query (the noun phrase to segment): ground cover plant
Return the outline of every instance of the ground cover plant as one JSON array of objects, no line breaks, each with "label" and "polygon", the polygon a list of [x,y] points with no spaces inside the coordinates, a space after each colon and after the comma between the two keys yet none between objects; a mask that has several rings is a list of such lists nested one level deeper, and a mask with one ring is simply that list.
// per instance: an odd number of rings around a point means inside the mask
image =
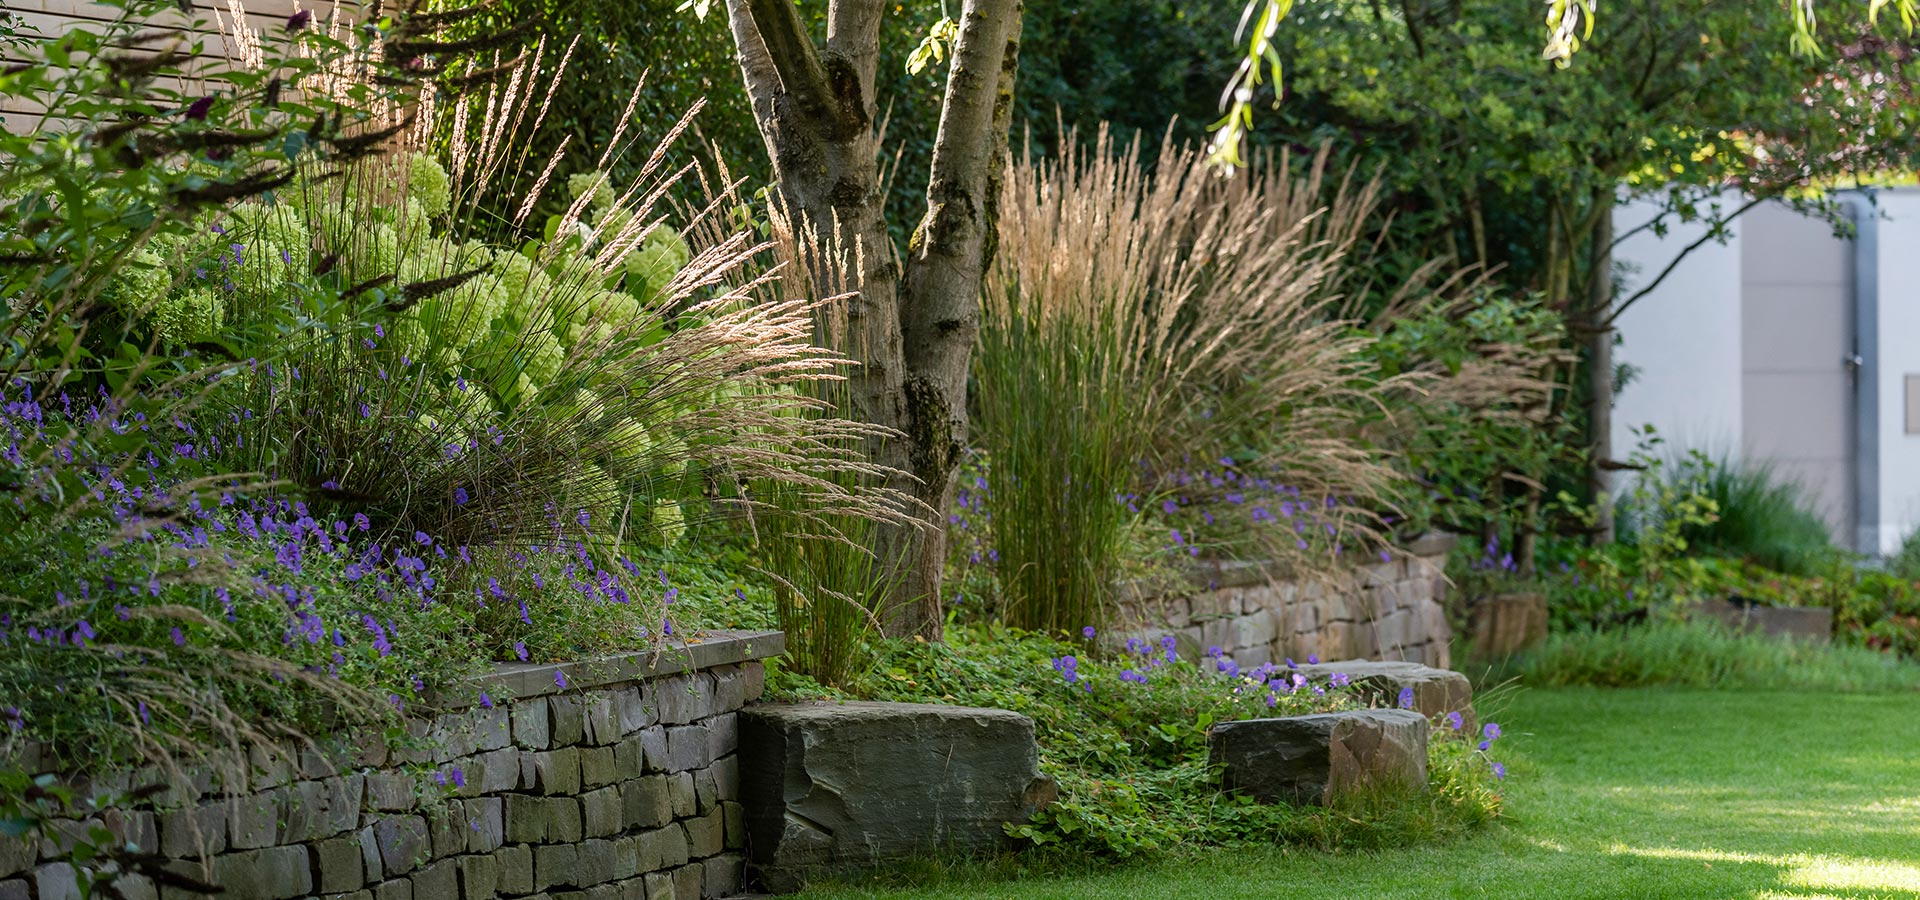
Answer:
[{"label": "ground cover plant", "polygon": [[1342,673],[1310,680],[1289,663],[1241,667],[1215,649],[1198,659],[1183,658],[1171,639],[1153,643],[1131,640],[1123,650],[1104,653],[1087,648],[1097,633],[1089,629],[1075,641],[991,625],[955,627],[945,643],[891,642],[872,672],[836,691],[787,673],[774,677],[772,690],[787,698],[843,697],[1012,709],[1034,718],[1043,772],[1056,780],[1061,798],[1028,823],[1009,823],[1007,832],[1042,859],[1156,857],[1184,847],[1286,843],[1331,847],[1375,846],[1466,832],[1499,816],[1505,768],[1498,743],[1501,725],[1450,714],[1437,718],[1429,760],[1430,795],[1385,791],[1357,797],[1331,809],[1259,804],[1219,792],[1218,775],[1207,764],[1206,731],[1217,722],[1364,707]]},{"label": "ground cover plant", "polygon": [[1920,773],[1909,747],[1920,738],[1920,697],[1910,694],[1836,694],[1824,691],[1529,689],[1512,694],[1503,711],[1511,775],[1502,785],[1507,824],[1456,840],[1333,854],[1296,848],[1195,849],[1152,865],[1116,866],[1107,860],[1023,867],[1017,859],[988,864],[933,866],[868,881],[819,886],[800,896],[809,900],[875,898],[1120,900],[1130,898],[1382,897],[1618,898],[1832,897],[1874,900],[1920,893],[1920,874],[1912,865],[1911,838],[1920,821],[1906,789]]}]

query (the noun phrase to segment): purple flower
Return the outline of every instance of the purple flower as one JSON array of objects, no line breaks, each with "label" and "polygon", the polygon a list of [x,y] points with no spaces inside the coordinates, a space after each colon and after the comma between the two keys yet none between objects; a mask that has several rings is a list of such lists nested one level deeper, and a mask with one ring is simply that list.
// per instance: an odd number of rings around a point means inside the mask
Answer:
[{"label": "purple flower", "polygon": [[455,787],[462,788],[466,786],[466,778],[462,769],[458,767],[454,767],[451,772],[451,779]]},{"label": "purple flower", "polygon": [[528,652],[523,642],[515,642],[514,649],[517,656],[520,661],[527,661],[528,657]]},{"label": "purple flower", "polygon": [[205,121],[209,114],[215,97],[209,95],[194,101],[186,110],[185,115],[189,120],[198,121]]},{"label": "purple flower", "polygon": [[176,646],[184,646],[186,642],[185,636],[180,628],[175,627],[171,629],[171,637]]},{"label": "purple flower", "polygon": [[1491,770],[1497,779],[1504,779],[1507,773],[1504,764],[1497,762],[1491,763]]},{"label": "purple flower", "polygon": [[1318,665],[1320,661],[1317,654],[1308,654],[1307,660],[1309,665]]},{"label": "purple flower", "polygon": [[580,509],[576,517],[576,520],[580,526],[584,527],[589,525],[590,521],[590,513],[585,509]]},{"label": "purple flower", "polygon": [[453,497],[456,506],[465,506],[469,501],[469,496],[465,488],[457,488],[454,490]]},{"label": "purple flower", "polygon": [[288,17],[285,28],[289,31],[299,31],[305,29],[310,24],[312,17],[312,10],[298,10]]},{"label": "purple flower", "polygon": [[1490,747],[1490,742],[1483,740],[1476,747],[1481,751],[1487,751]]},{"label": "purple flower", "polygon": [[1082,631],[1083,637],[1089,640],[1093,639],[1096,634],[1096,628],[1090,625],[1083,628]]},{"label": "purple flower", "polygon": [[557,686],[564,688],[567,686],[567,681],[563,671],[556,668],[555,675],[555,681]]},{"label": "purple flower", "polygon": [[1410,687],[1403,687],[1399,693],[1398,700],[1398,706],[1402,709],[1412,709],[1414,706],[1414,690]]},{"label": "purple flower", "polygon": [[1483,726],[1482,733],[1484,738],[1489,742],[1498,739],[1503,732],[1497,723],[1489,722]]},{"label": "purple flower", "polygon": [[1458,731],[1464,729],[1464,721],[1461,713],[1457,711],[1448,713],[1446,719],[1447,723],[1453,730]]},{"label": "purple flower", "polygon": [[1330,686],[1337,687],[1342,687],[1350,685],[1350,677],[1345,673],[1335,673],[1330,676],[1329,682]]},{"label": "purple flower", "polygon": [[494,708],[494,704],[489,694],[483,691],[480,695],[479,701],[482,708],[490,709]]}]

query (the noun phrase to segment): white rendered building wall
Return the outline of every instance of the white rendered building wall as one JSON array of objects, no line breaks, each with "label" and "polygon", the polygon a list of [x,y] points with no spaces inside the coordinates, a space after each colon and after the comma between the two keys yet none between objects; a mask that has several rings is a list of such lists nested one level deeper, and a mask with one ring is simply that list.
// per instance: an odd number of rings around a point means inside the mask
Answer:
[{"label": "white rendered building wall", "polygon": [[[1613,456],[1624,460],[1637,443],[1630,429],[1651,423],[1667,442],[1667,448],[1738,452],[1742,433],[1742,270],[1737,233],[1724,244],[1709,241],[1688,255],[1658,288],[1628,309],[1617,322],[1620,339],[1614,361],[1629,365],[1634,373],[1616,396],[1612,434]],[[1628,264],[1620,297],[1631,297],[1660,273],[1683,249],[1705,233],[1705,226],[1672,224],[1664,238],[1646,230],[1624,240],[1614,250],[1615,262]],[[1615,232],[1621,235],[1652,218],[1659,205],[1635,200],[1615,210]]]}]

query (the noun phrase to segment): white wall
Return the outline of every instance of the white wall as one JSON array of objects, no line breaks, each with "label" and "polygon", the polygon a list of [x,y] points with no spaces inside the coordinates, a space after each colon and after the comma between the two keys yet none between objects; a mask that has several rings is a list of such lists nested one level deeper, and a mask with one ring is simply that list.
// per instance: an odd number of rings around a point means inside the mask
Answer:
[{"label": "white wall", "polygon": [[1897,551],[1903,538],[1920,526],[1920,435],[1905,434],[1904,376],[1920,373],[1920,189],[1896,189],[1876,193],[1883,217],[1878,223],[1878,384],[1879,396],[1879,535],[1882,553]]},{"label": "white wall", "polygon": [[[1737,233],[1725,245],[1709,241],[1686,257],[1655,291],[1635,302],[1617,321],[1620,338],[1615,360],[1632,366],[1637,372],[1618,395],[1613,414],[1613,456],[1624,460],[1636,444],[1630,429],[1650,422],[1667,440],[1668,449],[1738,450],[1742,434],[1742,398],[1741,255]],[[1705,234],[1705,226],[1671,224],[1664,238],[1644,230],[1615,247],[1615,260],[1634,267],[1625,277],[1621,298],[1632,296],[1668,265],[1680,250]],[[1622,234],[1649,220],[1660,207],[1655,202],[1637,201],[1616,208],[1615,234]]]}]

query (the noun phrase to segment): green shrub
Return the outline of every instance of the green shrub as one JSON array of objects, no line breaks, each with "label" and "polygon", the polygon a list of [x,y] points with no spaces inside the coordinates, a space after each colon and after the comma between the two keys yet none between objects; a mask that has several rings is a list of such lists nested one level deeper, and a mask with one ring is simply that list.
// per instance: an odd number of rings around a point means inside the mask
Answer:
[{"label": "green shrub", "polygon": [[1888,561],[1888,570],[1904,579],[1920,581],[1920,529],[1916,529],[1904,539],[1899,550]]},{"label": "green shrub", "polygon": [[[1796,483],[1780,479],[1770,464],[1721,456],[1718,460],[1677,456],[1664,466],[1664,478],[1669,484],[1698,494],[1714,504],[1713,521],[1687,524],[1678,531],[1692,551],[1748,560],[1776,571],[1799,576],[1815,576],[1838,553],[1825,520],[1814,510],[1805,489]],[[1623,507],[1620,520],[1622,539],[1634,540],[1645,517],[1630,502]]]},{"label": "green shrub", "polygon": [[1587,629],[1553,633],[1544,644],[1489,674],[1491,683],[1511,678],[1532,686],[1587,685],[1609,687],[1668,686],[1702,688],[1857,691],[1907,691],[1920,689],[1920,666],[1887,655],[1855,647],[1825,646],[1733,633],[1714,623],[1657,623],[1605,630]]}]

